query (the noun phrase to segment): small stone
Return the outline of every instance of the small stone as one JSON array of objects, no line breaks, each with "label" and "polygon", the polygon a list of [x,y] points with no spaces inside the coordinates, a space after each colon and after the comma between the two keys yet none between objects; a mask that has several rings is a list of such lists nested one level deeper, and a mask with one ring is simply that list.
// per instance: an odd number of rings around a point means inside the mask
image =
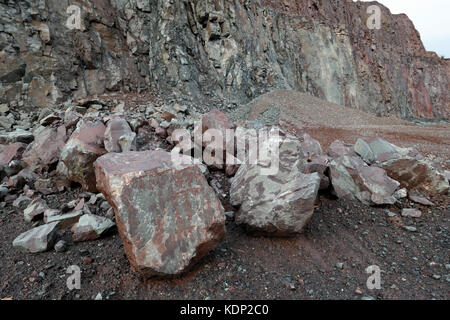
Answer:
[{"label": "small stone", "polygon": [[416,209],[414,209],[404,208],[402,211],[402,216],[407,217],[417,218],[421,217],[422,213],[420,210]]},{"label": "small stone", "polygon": [[103,300],[103,298],[101,293],[98,293],[95,298],[94,300]]},{"label": "small stone", "polygon": [[344,266],[344,264],[340,262],[338,262],[338,264],[337,262],[335,266],[337,266],[335,267],[342,270]]},{"label": "small stone", "polygon": [[23,195],[21,195],[13,202],[13,206],[16,208],[21,209],[19,210],[24,210],[32,201],[33,200],[28,197]]},{"label": "small stone", "polygon": [[50,224],[45,224],[41,226],[34,228],[19,235],[13,242],[13,247],[20,249],[22,251],[33,253],[41,252],[49,250],[53,246],[57,233],[58,227],[58,221]]},{"label": "small stone", "polygon": [[58,241],[55,245],[54,248],[56,252],[62,252],[66,251],[67,247],[67,245],[65,241],[63,240]]},{"label": "small stone", "polygon": [[437,280],[441,279],[441,276],[436,274],[435,274],[431,277],[433,277],[433,279]]}]

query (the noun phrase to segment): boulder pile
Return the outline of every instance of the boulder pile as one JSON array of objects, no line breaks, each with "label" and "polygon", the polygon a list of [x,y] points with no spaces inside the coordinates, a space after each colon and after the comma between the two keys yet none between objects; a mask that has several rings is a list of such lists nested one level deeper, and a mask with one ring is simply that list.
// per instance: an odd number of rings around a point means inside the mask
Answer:
[{"label": "boulder pile", "polygon": [[[47,110],[39,115],[36,126],[13,126],[0,134],[0,191],[1,209],[10,203],[32,227],[14,240],[13,246],[25,252],[35,253],[53,249],[61,253],[76,242],[94,240],[107,235],[116,226],[131,266],[144,276],[177,276],[186,272],[225,238],[227,217],[252,235],[277,236],[292,236],[304,231],[306,224],[313,218],[319,195],[324,193],[374,206],[399,204],[405,198],[425,206],[434,206],[433,197],[448,194],[450,174],[412,148],[400,148],[380,138],[369,140],[357,139],[354,145],[337,140],[325,151],[318,141],[303,131],[299,136],[293,136],[274,126],[248,122],[234,125],[223,112],[214,110],[206,114],[189,113],[186,107],[153,102],[130,109],[122,101],[109,110],[110,101],[93,99],[81,101],[78,105],[66,106],[65,111]],[[79,189],[78,198],[65,203],[48,202],[47,196]],[[195,143],[196,136],[206,137],[212,128],[223,134],[219,140],[208,139]],[[259,154],[270,149],[269,158],[256,157],[256,162],[251,162],[252,148],[256,143]],[[233,163],[208,162],[201,156],[206,154],[224,159],[235,159]],[[211,172],[221,174],[229,183],[229,191],[211,177]],[[422,217],[421,211],[403,207],[403,217]],[[220,146],[212,154],[210,148],[213,142]],[[269,134],[267,139],[258,140],[264,132]],[[225,213],[224,203],[234,211]],[[184,149],[189,138],[194,142]],[[67,244],[67,234],[73,240]]]}]

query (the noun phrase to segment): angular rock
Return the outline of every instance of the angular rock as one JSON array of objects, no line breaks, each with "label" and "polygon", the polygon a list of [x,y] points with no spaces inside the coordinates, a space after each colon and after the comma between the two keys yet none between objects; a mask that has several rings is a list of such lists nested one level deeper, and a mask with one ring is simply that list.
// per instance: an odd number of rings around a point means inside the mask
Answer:
[{"label": "angular rock", "polygon": [[0,134],[0,144],[9,144],[18,142],[25,143],[27,144],[32,142],[34,139],[34,135],[30,132],[26,131],[22,129],[18,129],[12,132]]},{"label": "angular rock", "polygon": [[65,126],[61,126],[56,128],[52,127],[39,127],[34,134],[35,135],[35,139],[28,147],[23,155],[23,159],[33,171],[47,171],[51,165],[59,161],[59,157],[67,139],[66,130]]},{"label": "angular rock", "polygon": [[445,170],[444,174],[447,180],[450,182],[450,171],[446,170]]},{"label": "angular rock", "polygon": [[76,211],[70,213],[58,215],[52,215],[47,217],[47,223],[59,222],[59,228],[62,229],[69,229],[77,223],[82,216],[83,215],[83,211]]},{"label": "angular rock", "polygon": [[135,142],[136,134],[131,129],[128,123],[125,119],[116,117],[110,120],[107,124],[104,141],[105,149],[109,152],[125,152],[135,150]]},{"label": "angular rock", "polygon": [[313,158],[315,156],[319,156],[323,154],[323,150],[319,142],[311,137],[308,133],[304,133],[302,138],[302,142],[301,143],[304,154],[305,157],[309,159]]},{"label": "angular rock", "polygon": [[374,162],[375,160],[375,156],[369,144],[364,140],[360,138],[355,142],[354,149],[355,153],[359,155],[365,162],[370,164]]},{"label": "angular rock", "polygon": [[368,205],[375,204],[379,205],[384,204],[394,204],[396,201],[394,194],[400,184],[396,181],[388,177],[386,171],[377,167],[369,167],[360,157],[352,157],[346,155],[332,160],[330,167],[330,176],[334,191],[339,198],[358,199],[363,203]]},{"label": "angular rock", "polygon": [[449,181],[445,178],[444,173],[434,167],[429,161],[423,160],[419,160],[412,158],[401,158],[387,161],[380,164],[381,167],[386,170],[386,171],[390,177],[401,183],[401,187],[406,187],[411,192],[416,192],[428,196],[432,196],[440,194],[446,194],[449,189]]},{"label": "angular rock", "polygon": [[401,148],[379,137],[372,140],[368,143],[362,139],[358,139],[358,140],[354,147],[355,152],[363,159],[366,163],[371,164],[375,162],[382,162],[387,161],[392,159],[396,159],[406,157],[411,157],[417,159],[421,159],[423,158],[417,150],[413,148]]},{"label": "angular rock", "polygon": [[49,222],[48,219],[54,216],[56,216],[61,215],[61,211],[57,209],[46,209],[44,212],[43,219],[44,223],[48,223]]},{"label": "angular rock", "polygon": [[415,218],[421,217],[422,213],[421,211],[416,209],[415,209],[406,208],[402,209],[402,216],[406,217],[410,217]]},{"label": "angular rock", "polygon": [[434,206],[434,203],[430,201],[430,200],[425,197],[419,195],[413,194],[409,194],[409,199],[417,203],[427,206]]},{"label": "angular rock", "polygon": [[28,206],[32,201],[33,200],[28,197],[23,195],[21,195],[13,202],[13,206],[18,209],[23,210],[28,207]]},{"label": "angular rock", "polygon": [[98,157],[106,153],[103,142],[106,128],[102,122],[89,119],[83,119],[78,122],[76,130],[75,130],[61,153],[61,159],[67,167],[68,178],[72,181],[78,182],[82,185],[83,189],[92,192],[97,192],[96,186],[95,175],[93,164]]},{"label": "angular rock", "polygon": [[319,155],[321,156],[316,156],[311,159],[311,160],[307,162],[306,166],[307,166],[305,174],[306,173],[314,173],[314,172],[318,173],[321,180],[319,190],[326,190],[328,189],[330,185],[329,172],[329,165],[331,161],[331,158],[326,155]]},{"label": "angular rock", "polygon": [[34,253],[43,252],[48,250],[52,248],[54,243],[56,239],[58,228],[58,221],[50,224],[45,224],[41,226],[34,228],[19,235],[13,242],[13,247],[17,248],[22,251],[27,252]]},{"label": "angular rock", "polygon": [[99,158],[95,163],[97,186],[114,209],[119,232],[123,241],[126,254],[133,268],[145,276],[172,276],[181,274],[217,245],[225,236],[225,219],[224,210],[216,195],[196,165],[174,163],[171,159],[171,154],[161,150],[140,152],[110,153]]},{"label": "angular rock", "polygon": [[90,214],[86,214],[81,216],[77,223],[71,228],[73,235],[73,241],[77,242],[97,239],[103,234],[110,229],[116,225],[109,219],[101,216]]},{"label": "angular rock", "polygon": [[340,140],[335,140],[337,141],[332,142],[327,151],[327,155],[331,157],[331,158],[335,158],[346,155],[350,156],[352,157],[357,155],[354,151],[354,146],[350,144],[347,144]]},{"label": "angular rock", "polygon": [[24,215],[25,221],[29,222],[34,221],[41,218],[46,210],[48,209],[48,206],[45,200],[41,198],[36,198],[36,199],[32,201],[28,207],[24,210]]},{"label": "angular rock", "polygon": [[[306,162],[300,142],[294,138],[286,136],[282,138],[279,148],[279,169],[276,174],[268,175],[263,175],[261,169],[268,165],[261,160],[256,164],[243,163],[231,181],[230,195],[232,206],[241,206],[235,217],[235,223],[244,226],[247,231],[253,234],[261,234],[275,236],[290,236],[300,232],[312,217],[315,203],[321,179],[317,173],[305,174]],[[263,149],[270,141],[263,141]]]},{"label": "angular rock", "polygon": [[0,146],[0,166],[4,165],[8,165],[9,161],[16,160],[20,159],[27,146],[26,144],[20,142],[16,142],[9,145],[5,146],[4,147]]}]

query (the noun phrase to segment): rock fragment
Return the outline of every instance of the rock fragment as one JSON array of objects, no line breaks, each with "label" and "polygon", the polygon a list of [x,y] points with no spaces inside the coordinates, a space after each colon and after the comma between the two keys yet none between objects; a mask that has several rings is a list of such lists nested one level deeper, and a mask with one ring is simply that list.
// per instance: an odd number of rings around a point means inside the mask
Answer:
[{"label": "rock fragment", "polygon": [[13,247],[17,248],[22,251],[27,252],[34,253],[46,251],[52,248],[54,243],[56,239],[58,228],[58,221],[53,223],[47,224],[34,228],[19,235],[13,242]]}]

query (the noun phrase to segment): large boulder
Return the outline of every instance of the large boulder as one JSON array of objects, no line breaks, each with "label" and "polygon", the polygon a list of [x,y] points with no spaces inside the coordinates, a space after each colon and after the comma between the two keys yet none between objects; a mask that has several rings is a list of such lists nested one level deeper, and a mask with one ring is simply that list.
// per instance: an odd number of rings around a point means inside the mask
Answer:
[{"label": "large boulder", "polygon": [[99,158],[94,164],[98,188],[105,196],[110,205],[114,208],[117,226],[124,245],[125,252],[133,268],[145,276],[173,276],[180,275],[221,242],[225,234],[225,217],[224,210],[216,195],[196,165],[192,164],[181,164],[172,161],[170,153],[161,150],[140,152],[110,153]]},{"label": "large boulder", "polygon": [[400,182],[402,187],[406,187],[410,192],[412,191],[429,196],[434,196],[438,194],[446,194],[449,189],[449,183],[443,172],[433,166],[429,161],[412,158],[401,158],[399,159],[394,159],[381,163],[380,166],[387,172],[390,177]]},{"label": "large boulder", "polygon": [[345,155],[333,160],[330,165],[330,176],[334,191],[339,198],[347,198],[352,200],[357,199],[363,203],[369,205],[394,204],[396,201],[394,194],[400,183],[388,177],[386,171],[378,167],[369,167],[361,158]]},{"label": "large boulder", "polygon": [[125,152],[135,150],[135,140],[136,134],[131,129],[127,121],[122,118],[116,117],[108,121],[105,133],[105,140],[104,138],[105,149],[109,152]]},{"label": "large boulder", "polygon": [[13,247],[25,252],[36,253],[46,251],[52,248],[55,242],[57,236],[58,226],[59,222],[52,222],[54,223],[45,224],[34,228],[19,235],[13,242]]},{"label": "large boulder", "polygon": [[102,122],[97,120],[87,118],[79,121],[75,130],[61,153],[61,159],[67,168],[67,175],[70,180],[80,183],[84,190],[95,192],[97,191],[96,186],[95,174],[93,164],[98,157],[106,153],[104,146],[104,137],[106,128]]},{"label": "large boulder", "polygon": [[34,133],[34,140],[23,154],[23,160],[33,171],[47,171],[51,166],[59,161],[60,155],[67,139],[67,135],[65,126],[53,127],[44,127],[40,126]]},{"label": "large boulder", "polygon": [[[262,174],[263,169],[267,167],[267,162],[258,159],[258,164],[253,164],[246,162],[241,165],[235,176],[231,181],[230,196],[232,205],[241,207],[235,217],[235,222],[244,227],[249,233],[276,236],[290,236],[300,232],[311,218],[314,210],[314,206],[320,183],[320,178],[317,173],[307,174],[302,173],[306,170],[306,162],[300,142],[295,138],[287,136],[280,138],[279,145],[279,167],[278,172],[270,175]],[[270,139],[263,142],[263,148],[269,147]]]}]

